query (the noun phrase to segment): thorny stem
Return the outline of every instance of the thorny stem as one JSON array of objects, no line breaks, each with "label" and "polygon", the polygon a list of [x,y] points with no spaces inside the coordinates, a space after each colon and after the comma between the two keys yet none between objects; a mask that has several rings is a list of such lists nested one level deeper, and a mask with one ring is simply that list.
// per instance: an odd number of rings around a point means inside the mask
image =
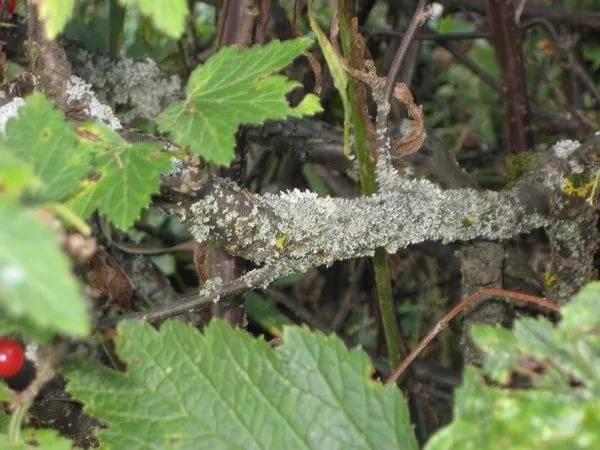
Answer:
[{"label": "thorny stem", "polygon": [[554,301],[524,293],[495,288],[486,288],[478,291],[462,300],[445,315],[437,323],[393,372],[386,381],[386,385],[397,383],[400,378],[408,367],[436,336],[447,327],[448,323],[457,315],[469,306],[479,300],[480,298],[488,296],[509,298],[514,300],[537,304],[550,310],[555,311],[559,311],[559,306]]},{"label": "thorny stem", "polygon": [[[391,285],[391,279],[386,250],[378,247],[373,258],[374,273],[380,310],[384,331],[390,364],[395,367],[400,360],[400,352],[403,347],[394,309]],[[362,107],[359,96],[357,82],[353,77],[349,77],[348,84],[348,93],[350,101],[352,119],[355,137],[356,154],[358,159],[362,194],[366,196],[373,195],[377,189],[375,169],[368,140],[367,127],[362,111]],[[338,0],[337,4],[340,20],[340,33],[343,53],[350,66],[359,70],[364,70],[353,56],[353,32],[351,23],[350,0]]]}]

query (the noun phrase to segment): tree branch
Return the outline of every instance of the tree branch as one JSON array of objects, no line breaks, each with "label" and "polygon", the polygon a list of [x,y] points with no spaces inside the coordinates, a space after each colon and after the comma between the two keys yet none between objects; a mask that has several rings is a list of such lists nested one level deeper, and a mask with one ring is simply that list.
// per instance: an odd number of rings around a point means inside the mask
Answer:
[{"label": "tree branch", "polygon": [[213,179],[209,193],[193,204],[183,217],[194,237],[200,242],[210,238],[219,241],[227,251],[258,263],[282,263],[301,271],[323,264],[328,265],[334,261],[372,255],[375,248],[384,246],[392,253],[398,249],[429,240],[449,242],[482,238],[495,240],[503,239],[548,225],[548,218],[541,190],[532,186],[523,186],[504,192],[481,192],[471,189],[443,190],[426,180],[388,180],[386,191],[376,195],[349,200],[337,198],[318,198],[315,193],[295,191],[261,196],[248,193],[232,183],[221,179]]}]

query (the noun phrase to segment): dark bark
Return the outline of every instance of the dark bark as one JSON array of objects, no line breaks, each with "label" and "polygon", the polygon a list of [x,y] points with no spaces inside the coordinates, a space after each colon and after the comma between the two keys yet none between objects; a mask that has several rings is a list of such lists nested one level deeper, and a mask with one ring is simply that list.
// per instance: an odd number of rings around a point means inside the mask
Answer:
[{"label": "dark bark", "polygon": [[529,151],[533,148],[533,135],[531,127],[529,109],[525,86],[523,59],[521,47],[520,29],[517,25],[512,0],[487,0],[487,14],[494,46],[496,50],[496,54],[502,68],[501,92],[503,96],[505,107],[505,127],[508,138],[508,146],[511,153],[521,153]]}]

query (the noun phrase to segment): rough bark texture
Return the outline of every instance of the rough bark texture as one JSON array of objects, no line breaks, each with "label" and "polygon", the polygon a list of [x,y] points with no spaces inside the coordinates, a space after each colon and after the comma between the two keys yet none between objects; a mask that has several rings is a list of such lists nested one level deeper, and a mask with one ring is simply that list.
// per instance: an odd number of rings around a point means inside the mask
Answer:
[{"label": "rough bark texture", "polygon": [[[491,242],[481,242],[463,246],[459,253],[461,263],[462,287],[462,296],[465,297],[484,288],[502,288],[502,273],[504,254],[504,248],[502,244]],[[483,353],[472,341],[469,334],[469,330],[472,325],[477,323],[488,324],[498,324],[504,321],[506,308],[501,302],[479,302],[465,312],[463,323],[463,331],[460,344],[465,364],[479,364],[483,362]]]}]

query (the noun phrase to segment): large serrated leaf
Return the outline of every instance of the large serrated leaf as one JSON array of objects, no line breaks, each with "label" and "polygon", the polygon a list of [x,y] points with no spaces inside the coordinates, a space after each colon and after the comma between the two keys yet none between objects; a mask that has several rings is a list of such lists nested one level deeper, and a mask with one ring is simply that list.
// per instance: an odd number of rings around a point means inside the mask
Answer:
[{"label": "large serrated leaf", "polygon": [[78,148],[73,128],[65,119],[63,112],[55,109],[53,105],[42,93],[36,92],[27,98],[24,106],[20,108],[18,116],[9,120],[6,126],[5,134],[0,137],[0,154],[5,153],[30,166],[32,174],[36,178],[35,189],[31,189],[31,194],[38,199],[42,200],[57,201],[61,200],[71,193],[91,168],[89,155],[83,148]]},{"label": "large serrated leaf", "polygon": [[126,448],[130,450],[150,448],[188,449],[207,448],[281,449],[328,448],[416,449],[417,445],[409,421],[407,405],[396,386],[384,387],[370,379],[372,367],[366,354],[359,349],[347,350],[339,339],[297,328],[285,328],[282,346],[273,349],[264,340],[253,338],[244,331],[232,328],[223,321],[213,320],[202,334],[189,325],[175,321],[165,322],[159,331],[145,323],[130,321],[119,324],[116,351],[127,364],[127,372],[121,373],[94,365],[80,364],[67,370],[68,391],[85,404],[85,410],[108,424],[108,428],[99,432],[100,442],[110,448]]},{"label": "large serrated leaf", "polygon": [[153,25],[160,31],[169,37],[176,38],[180,37],[185,28],[185,23],[188,12],[187,0],[169,0],[167,3],[163,0],[119,0],[123,6],[132,5],[137,6],[142,14],[149,17],[152,21]]},{"label": "large serrated leaf", "polygon": [[158,124],[161,131],[168,133],[175,142],[210,161],[222,165],[229,165],[234,158],[235,133],[241,124],[260,124],[269,119],[273,120],[314,114],[322,110],[317,97],[309,93],[296,107],[290,107],[284,95],[300,84],[275,73],[288,65],[310,45],[310,39],[301,38],[284,42],[273,41],[265,46],[240,50],[235,47],[226,47],[193,71],[188,82],[186,99],[171,105],[159,115]]},{"label": "large serrated leaf", "polygon": [[49,39],[53,39],[63,30],[73,11],[75,0],[39,0],[36,2],[38,5],[40,18],[45,22],[46,33]]},{"label": "large serrated leaf", "polygon": [[129,229],[140,215],[142,209],[148,206],[152,194],[158,192],[160,183],[160,174],[170,168],[170,157],[156,144],[130,144],[115,132],[98,123],[84,125],[79,130],[80,135],[93,148],[94,158],[93,164],[97,174],[90,180],[86,180],[82,188],[69,202],[69,206],[82,217],[87,217],[96,210],[103,214],[115,225],[123,230]]},{"label": "large serrated leaf", "polygon": [[35,217],[33,212],[24,210],[5,201],[0,201],[0,316],[8,316],[9,321],[21,319],[39,329],[39,333],[59,333],[75,336],[86,336],[89,332],[89,320],[85,304],[79,293],[78,285],[70,271],[69,262],[58,246],[54,232]]}]

